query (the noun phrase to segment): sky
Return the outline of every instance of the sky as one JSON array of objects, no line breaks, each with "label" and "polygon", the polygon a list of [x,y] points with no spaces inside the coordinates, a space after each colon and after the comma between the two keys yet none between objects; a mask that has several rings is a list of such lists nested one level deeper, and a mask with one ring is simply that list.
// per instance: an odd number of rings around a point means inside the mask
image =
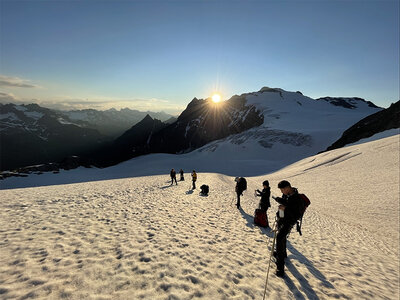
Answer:
[{"label": "sky", "polygon": [[142,110],[163,111],[175,114],[181,112],[194,97],[206,98],[217,92],[226,100],[233,95],[257,91],[264,86],[281,88],[290,91],[299,91],[312,98],[328,96],[347,97],[361,97],[385,108],[399,100],[399,1],[326,1],[244,1],[190,1],[152,1],[14,1],[0,0],[0,103],[15,102],[38,103],[46,107],[65,109],[78,109],[89,108],[102,109],[127,107]]}]

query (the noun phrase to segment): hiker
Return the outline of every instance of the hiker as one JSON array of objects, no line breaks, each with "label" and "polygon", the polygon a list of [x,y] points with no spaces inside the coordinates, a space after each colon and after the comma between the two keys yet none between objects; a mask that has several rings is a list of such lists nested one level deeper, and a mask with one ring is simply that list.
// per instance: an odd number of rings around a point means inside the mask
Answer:
[{"label": "hiker", "polygon": [[294,225],[301,216],[301,212],[304,208],[303,201],[300,197],[296,188],[292,187],[288,181],[284,180],[278,183],[278,187],[282,193],[282,197],[273,197],[273,199],[279,203],[279,210],[277,214],[278,218],[277,223],[276,250],[273,255],[276,257],[276,263],[277,267],[276,274],[279,277],[284,277],[284,272],[285,258],[287,257],[286,246],[287,237],[291,230]]},{"label": "hiker", "polygon": [[263,186],[263,190],[261,191],[257,189],[255,192],[256,192],[256,196],[257,196],[261,197],[259,205],[260,209],[266,216],[266,227],[269,227],[268,222],[267,211],[270,206],[271,208],[270,199],[270,191],[269,182],[270,181],[266,180],[262,183]]},{"label": "hiker", "polygon": [[176,171],[173,169],[172,168],[170,173],[171,181],[171,185],[173,185],[174,179],[177,186],[176,174]]},{"label": "hiker", "polygon": [[239,210],[240,208],[240,197],[247,188],[247,183],[245,178],[241,177],[236,177],[235,180],[236,184],[235,189],[235,191],[237,195],[237,201],[236,205]]},{"label": "hiker", "polygon": [[184,172],[181,168],[179,172],[180,174],[180,181],[184,181]]},{"label": "hiker", "polygon": [[194,169],[191,175],[192,177],[192,181],[193,185],[192,189],[196,189],[196,187],[195,183],[197,179],[197,174]]}]

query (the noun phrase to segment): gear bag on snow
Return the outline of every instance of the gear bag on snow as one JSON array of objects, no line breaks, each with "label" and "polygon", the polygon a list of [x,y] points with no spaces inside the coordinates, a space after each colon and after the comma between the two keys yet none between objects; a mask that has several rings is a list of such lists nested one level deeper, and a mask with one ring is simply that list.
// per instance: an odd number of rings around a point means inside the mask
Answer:
[{"label": "gear bag on snow", "polygon": [[255,224],[262,227],[268,227],[268,223],[267,218],[266,211],[260,209],[256,209],[254,215],[254,224]]},{"label": "gear bag on snow", "polygon": [[301,229],[303,216],[306,210],[311,203],[309,199],[305,194],[300,194],[300,193],[298,194],[303,203],[301,204],[303,204],[300,208],[299,214],[300,216],[298,220],[297,219],[296,229],[299,234],[302,235]]},{"label": "gear bag on snow", "polygon": [[204,185],[204,184],[200,187],[201,191],[201,194],[207,196],[209,192],[209,187],[208,185]]}]

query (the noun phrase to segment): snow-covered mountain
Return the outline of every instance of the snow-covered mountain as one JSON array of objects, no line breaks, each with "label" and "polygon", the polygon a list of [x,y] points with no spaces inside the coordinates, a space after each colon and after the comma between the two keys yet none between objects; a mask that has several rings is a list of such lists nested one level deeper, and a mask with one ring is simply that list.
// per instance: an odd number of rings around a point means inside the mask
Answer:
[{"label": "snow-covered mountain", "polygon": [[[23,105],[10,104],[0,104],[0,121],[1,155],[0,170],[6,170],[38,164],[59,162],[67,156],[76,155],[83,155],[87,153],[97,153],[102,146],[121,135],[135,124],[145,117],[147,113],[126,108],[119,111],[112,109],[105,111],[89,110],[73,111],[67,112],[48,109],[35,104]],[[158,113],[149,112],[150,115],[156,116],[163,120],[172,120],[170,115],[162,112]],[[85,165],[87,158],[82,160]]]},{"label": "snow-covered mountain", "polygon": [[[399,299],[399,196],[397,192],[399,184],[399,135],[365,144],[342,148],[306,158],[275,173],[261,173],[256,177],[248,177],[248,189],[242,198],[242,209],[238,211],[234,205],[234,177],[212,172],[198,172],[198,185],[207,184],[211,187],[209,197],[201,197],[197,190],[191,191],[188,180],[171,186],[168,172],[172,168],[190,171],[197,160],[184,160],[182,155],[149,155],[146,160],[140,157],[106,169],[78,169],[58,174],[31,175],[27,178],[12,178],[8,181],[0,181],[1,185],[19,181],[26,184],[39,178],[44,183],[64,178],[69,184],[79,179],[81,183],[0,191],[0,298],[11,299],[39,298],[44,299],[89,299],[93,298],[118,299],[262,299],[273,235],[272,230],[256,227],[253,222],[254,209],[258,206],[259,198],[254,197],[253,192],[266,179],[270,181],[272,195],[281,195],[276,183],[286,178],[312,201],[304,216],[301,237],[294,229],[288,239],[288,254],[285,280],[274,276],[275,266],[271,264],[266,299]],[[163,175],[142,177],[138,175],[147,167],[153,168],[153,173],[164,169]],[[225,164],[225,170],[232,174],[241,172],[237,164]],[[278,205],[271,199],[272,206],[267,212],[272,224]],[[221,162],[209,160],[206,170]],[[117,176],[129,178],[111,180]],[[154,156],[159,158],[153,165]],[[95,179],[103,181],[88,182]]]},{"label": "snow-covered mountain", "polygon": [[87,151],[91,151],[100,146],[106,141],[106,137],[102,135],[96,130],[82,127],[76,124],[63,114],[56,111],[41,107],[35,104],[24,105],[6,104],[7,105],[0,104],[0,147],[1,153],[0,170],[6,170],[25,166],[35,164],[58,161],[70,155],[83,153]]},{"label": "snow-covered mountain", "polygon": [[[201,161],[213,160],[227,162],[228,158],[236,162],[248,162],[244,169],[248,171],[260,163],[269,171],[275,170],[281,166],[324,150],[341,136],[344,131],[362,118],[381,110],[371,103],[359,98],[326,98],[315,100],[304,95],[300,92],[289,92],[281,89],[264,87],[258,92],[236,95],[224,102],[216,104],[209,99],[201,100],[194,98],[176,121],[169,125],[146,129],[148,136],[138,139],[127,133],[122,136],[116,144],[125,145],[127,149],[123,149],[109,145],[88,155],[83,161],[91,160],[97,166],[108,166],[136,156],[153,153],[186,153],[194,150],[193,157]],[[109,124],[104,118],[108,118],[107,114],[100,115],[91,110],[72,112],[67,116],[58,112],[51,112],[51,119],[64,124],[74,123],[81,126],[90,119],[100,123]],[[34,111],[30,110],[23,113],[42,119],[43,111],[51,111],[38,107],[42,110]],[[10,124],[15,113],[3,110],[1,117]],[[27,108],[24,106],[13,106],[15,111]],[[128,114],[131,110],[121,110]]]},{"label": "snow-covered mountain", "polygon": [[367,101],[361,98],[355,97],[321,97],[323,98],[318,98],[315,100],[320,101],[324,101],[336,106],[338,106],[350,109],[356,109],[360,106],[360,102],[363,102],[370,107],[374,108],[378,108],[375,104],[369,101]]},{"label": "snow-covered mountain", "polygon": [[306,96],[299,92],[289,92],[281,89],[264,87],[259,92],[244,94],[239,96],[244,102],[246,107],[252,107],[263,120],[262,124],[237,134],[230,135],[224,138],[212,142],[194,151],[198,155],[192,154],[200,159],[216,161],[229,159],[233,162],[248,162],[249,166],[244,169],[256,168],[258,163],[264,165],[265,170],[272,171],[282,166],[282,162],[287,164],[324,150],[334,141],[338,139],[346,129],[361,119],[382,109],[360,98],[345,98],[351,106],[339,105],[334,101],[327,101],[315,100]]},{"label": "snow-covered mountain", "polygon": [[[237,159],[245,159],[249,157],[253,159],[269,157],[271,166],[276,165],[276,161],[292,162],[306,156],[322,151],[333,142],[340,137],[344,130],[366,116],[382,109],[360,98],[327,98],[315,100],[305,96],[299,92],[289,92],[281,89],[264,87],[258,92],[236,95],[224,102],[216,104],[209,99],[204,100],[195,98],[191,101],[176,121],[148,137],[144,144],[131,142],[128,153],[133,157],[151,153],[186,153],[194,150],[200,153],[198,157],[207,156],[222,159],[236,155]],[[112,154],[107,156],[112,159]]]},{"label": "snow-covered mountain", "polygon": [[86,127],[95,129],[103,134],[113,138],[117,138],[134,125],[143,119],[146,115],[150,115],[153,118],[163,121],[169,121],[174,120],[172,116],[164,112],[143,112],[136,110],[132,110],[128,108],[125,108],[120,110],[112,109],[101,111],[90,109],[70,111],[64,111],[60,112],[71,120]]}]

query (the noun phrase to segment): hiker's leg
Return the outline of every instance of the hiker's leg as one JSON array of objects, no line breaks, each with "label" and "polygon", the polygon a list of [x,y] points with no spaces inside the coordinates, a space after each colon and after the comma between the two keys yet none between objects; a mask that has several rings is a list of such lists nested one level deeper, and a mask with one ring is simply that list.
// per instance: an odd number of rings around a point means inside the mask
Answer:
[{"label": "hiker's leg", "polygon": [[236,203],[238,209],[240,206],[240,194],[241,193],[237,192],[237,205]]},{"label": "hiker's leg", "polygon": [[287,235],[288,235],[290,231],[292,226],[291,226],[287,224],[283,224],[283,225],[279,230],[277,234],[276,242],[277,262],[277,270],[279,271],[283,271],[284,269],[285,260],[286,254],[286,247]]}]

